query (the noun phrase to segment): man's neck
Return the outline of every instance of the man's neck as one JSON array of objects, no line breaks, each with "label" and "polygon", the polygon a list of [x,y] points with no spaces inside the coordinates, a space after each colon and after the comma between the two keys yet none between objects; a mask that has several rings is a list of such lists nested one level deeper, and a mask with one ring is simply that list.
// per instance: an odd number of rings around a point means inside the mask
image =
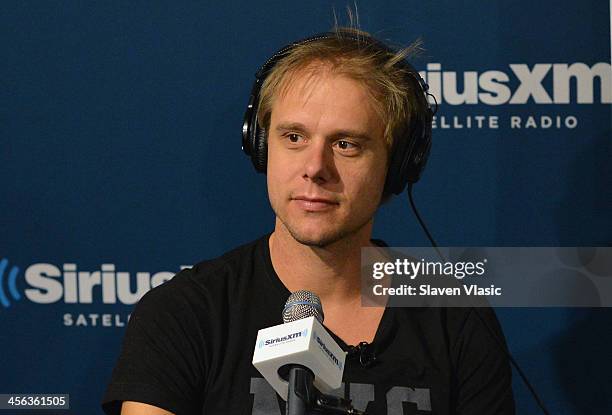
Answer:
[{"label": "man's neck", "polygon": [[302,289],[311,291],[317,294],[324,303],[354,303],[360,300],[360,281],[361,247],[372,246],[370,239],[372,228],[372,221],[357,232],[331,244],[324,247],[309,246],[296,241],[277,217],[275,229],[270,237],[269,246],[273,266],[280,279],[290,292]]}]

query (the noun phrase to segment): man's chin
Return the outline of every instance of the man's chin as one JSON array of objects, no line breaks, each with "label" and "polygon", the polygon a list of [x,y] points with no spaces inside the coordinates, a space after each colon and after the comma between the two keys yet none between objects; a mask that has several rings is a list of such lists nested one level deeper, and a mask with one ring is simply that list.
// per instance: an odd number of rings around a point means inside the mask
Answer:
[{"label": "man's chin", "polygon": [[319,221],[305,220],[287,221],[277,215],[277,226],[282,226],[285,230],[297,242],[303,245],[315,248],[325,248],[356,235],[366,227],[371,221],[371,219],[366,220],[361,224],[357,226],[349,226],[349,224],[339,220],[333,221]]},{"label": "man's chin", "polygon": [[336,232],[311,232],[300,230],[293,229],[289,227],[288,230],[294,240],[295,240],[301,244],[308,246],[313,247],[323,248],[341,239],[342,235],[336,235]]},{"label": "man's chin", "polygon": [[288,230],[294,240],[306,246],[320,248],[325,248],[343,239],[348,236],[349,232],[343,232],[340,230],[329,230],[325,232],[320,230],[316,231],[309,231],[293,229],[288,226]]}]

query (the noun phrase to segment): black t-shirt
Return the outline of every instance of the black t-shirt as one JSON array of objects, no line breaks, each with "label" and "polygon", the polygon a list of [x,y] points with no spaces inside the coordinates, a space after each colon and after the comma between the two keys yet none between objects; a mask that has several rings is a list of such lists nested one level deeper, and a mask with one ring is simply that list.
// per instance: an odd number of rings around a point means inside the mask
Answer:
[{"label": "black t-shirt", "polygon": [[[147,293],[136,306],[127,328],[122,350],[103,401],[106,414],[119,414],[122,401],[130,400],[147,403],[178,414],[209,414],[280,415],[285,413],[284,402],[251,364],[258,329],[282,324],[281,311],[290,293],[277,276],[271,262],[267,236],[235,249],[216,259],[202,262],[177,274],[173,279]],[[501,329],[491,308],[401,308],[387,307],[384,313],[374,339],[367,351],[377,358],[368,365],[361,365],[359,352],[350,354],[345,365],[343,386],[336,394],[353,400],[354,408],[367,411],[368,415],[473,414],[514,414],[510,369],[507,359],[483,321],[502,339]],[[352,349],[331,331],[330,332],[345,352]]]}]

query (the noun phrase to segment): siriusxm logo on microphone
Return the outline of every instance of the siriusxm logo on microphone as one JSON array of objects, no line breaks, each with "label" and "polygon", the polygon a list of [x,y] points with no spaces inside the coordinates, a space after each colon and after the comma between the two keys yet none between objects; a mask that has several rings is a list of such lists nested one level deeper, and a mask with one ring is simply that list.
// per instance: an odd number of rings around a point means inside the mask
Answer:
[{"label": "siriusxm logo on microphone", "polygon": [[317,343],[320,347],[326,354],[333,363],[341,369],[343,368],[343,366],[339,359],[333,354],[325,344],[323,341],[315,331],[313,331],[313,334],[317,342]]},{"label": "siriusxm logo on microphone", "polygon": [[304,329],[304,330],[289,334],[281,337],[277,337],[268,339],[262,339],[258,344],[258,348],[261,348],[265,346],[273,346],[290,341],[294,340],[300,337],[306,337],[308,333],[308,329]]}]

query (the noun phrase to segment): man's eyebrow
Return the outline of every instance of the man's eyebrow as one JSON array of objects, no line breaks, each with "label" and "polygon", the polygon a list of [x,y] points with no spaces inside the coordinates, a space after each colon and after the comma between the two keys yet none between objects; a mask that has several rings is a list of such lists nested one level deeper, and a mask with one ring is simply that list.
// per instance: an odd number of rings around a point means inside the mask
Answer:
[{"label": "man's eyebrow", "polygon": [[347,129],[343,129],[341,130],[337,130],[331,135],[334,137],[348,137],[367,141],[373,139],[368,134],[363,132]]},{"label": "man's eyebrow", "polygon": [[303,132],[307,132],[307,131],[306,127],[302,124],[298,122],[283,122],[285,123],[281,123],[276,126],[276,131],[278,132],[291,130]]},{"label": "man's eyebrow", "polygon": [[[348,129],[340,129],[335,131],[329,136],[334,137],[349,137],[357,139],[366,140],[371,140],[372,138],[366,133],[354,130]],[[275,128],[277,132],[289,131],[308,132],[308,129],[302,124],[298,122],[287,122],[278,124]]]}]

